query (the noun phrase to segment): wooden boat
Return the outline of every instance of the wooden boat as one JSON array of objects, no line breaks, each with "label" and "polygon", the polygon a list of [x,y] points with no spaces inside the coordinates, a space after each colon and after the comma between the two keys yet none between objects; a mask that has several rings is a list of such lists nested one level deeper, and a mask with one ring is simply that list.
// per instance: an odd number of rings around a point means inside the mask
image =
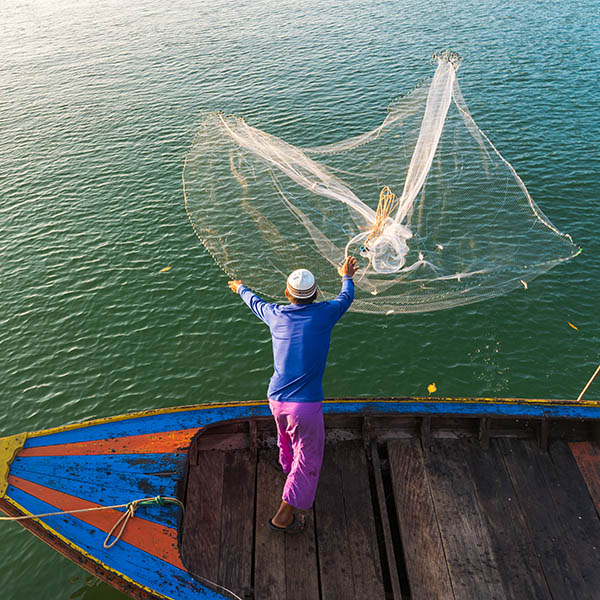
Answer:
[{"label": "wooden boat", "polygon": [[[20,520],[24,527],[85,569],[134,598],[188,600],[199,598],[289,599],[464,598],[597,598],[600,583],[600,447],[595,440],[600,414],[600,402],[514,399],[365,398],[329,400],[324,403],[327,443],[315,507],[306,513],[307,529],[300,535],[270,533],[264,525],[277,506],[284,478],[277,463],[274,427],[266,401],[210,404],[141,412],[0,439],[0,510],[14,517],[66,511],[58,515]],[[156,496],[177,498],[185,505],[153,503],[140,505],[112,547],[105,540],[132,501]]]}]

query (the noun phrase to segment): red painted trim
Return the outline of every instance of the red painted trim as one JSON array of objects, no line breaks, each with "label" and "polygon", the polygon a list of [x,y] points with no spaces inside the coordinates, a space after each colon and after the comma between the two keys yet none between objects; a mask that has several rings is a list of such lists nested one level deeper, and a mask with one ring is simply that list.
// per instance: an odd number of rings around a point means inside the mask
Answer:
[{"label": "red painted trim", "polygon": [[100,440],[86,441],[44,446],[25,448],[18,453],[18,457],[40,456],[104,455],[109,454],[165,453],[186,453],[192,438],[198,431],[199,427],[191,429],[154,433]]},{"label": "red painted trim", "polygon": [[[163,560],[182,570],[186,570],[180,559],[177,544],[177,530],[169,528],[137,516],[130,520],[120,539],[145,552]],[[9,484],[55,507],[59,511],[65,511],[86,508],[95,508],[101,505],[37,484],[15,476],[9,476]],[[107,510],[79,513],[72,516],[107,533],[124,513],[114,509]]]}]

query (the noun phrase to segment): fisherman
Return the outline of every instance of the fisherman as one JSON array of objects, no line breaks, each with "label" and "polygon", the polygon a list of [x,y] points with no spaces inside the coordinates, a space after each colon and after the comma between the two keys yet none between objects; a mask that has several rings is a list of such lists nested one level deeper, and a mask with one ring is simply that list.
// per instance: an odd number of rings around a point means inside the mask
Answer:
[{"label": "fisherman", "polygon": [[295,533],[304,530],[304,518],[294,514],[294,510],[308,510],[314,502],[324,451],[324,428],[322,408],[323,393],[322,382],[333,327],[347,310],[354,299],[354,284],[352,278],[359,268],[355,257],[348,257],[339,270],[342,280],[342,290],[335,300],[315,303],[318,294],[315,276],[307,269],[297,269],[288,276],[285,294],[291,305],[281,305],[265,302],[238,280],[228,282],[229,288],[240,295],[255,315],[268,325],[272,336],[274,369],[268,390],[269,405],[276,423],[280,465],[287,476],[280,507],[266,525],[271,531]]}]

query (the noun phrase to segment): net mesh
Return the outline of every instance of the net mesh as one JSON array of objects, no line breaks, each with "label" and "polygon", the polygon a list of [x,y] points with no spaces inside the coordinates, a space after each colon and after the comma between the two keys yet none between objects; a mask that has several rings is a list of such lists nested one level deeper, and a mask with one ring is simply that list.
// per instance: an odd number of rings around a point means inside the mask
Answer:
[{"label": "net mesh", "polygon": [[437,67],[430,84],[420,86],[390,107],[383,123],[374,130],[342,142],[314,148],[299,148],[253,127],[240,118],[214,113],[205,117],[185,161],[183,177],[187,213],[197,235],[218,264],[232,279],[239,279],[267,299],[282,300],[288,273],[299,267],[310,269],[317,277],[321,299],[334,298],[339,292],[340,282],[337,270],[348,254],[356,257],[362,268],[355,277],[357,289],[352,311],[395,313],[421,312],[448,308],[498,296],[527,282],[580,252],[569,236],[558,231],[537,207],[519,176],[475,123],[462,96],[455,73],[460,61],[454,53],[447,52],[434,56]]}]

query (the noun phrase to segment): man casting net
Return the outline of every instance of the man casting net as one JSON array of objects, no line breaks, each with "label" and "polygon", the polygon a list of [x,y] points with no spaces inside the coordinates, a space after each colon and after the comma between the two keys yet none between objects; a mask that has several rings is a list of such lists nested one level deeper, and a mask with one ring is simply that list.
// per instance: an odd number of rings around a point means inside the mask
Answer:
[{"label": "man casting net", "polygon": [[472,119],[455,76],[460,60],[455,53],[445,52],[434,57],[438,65],[430,84],[418,87],[390,107],[383,123],[372,131],[344,141],[314,148],[298,148],[235,117],[212,113],[205,118],[184,164],[184,190],[187,212],[196,233],[216,261],[232,279],[241,279],[263,296],[281,300],[287,274],[300,266],[320,274],[319,291],[323,299],[334,298],[340,285],[337,269],[350,254],[358,258],[362,269],[356,280],[356,298],[351,310],[388,313],[438,310],[492,298],[526,283],[580,252],[569,236],[558,231],[537,207],[519,176]]}]

